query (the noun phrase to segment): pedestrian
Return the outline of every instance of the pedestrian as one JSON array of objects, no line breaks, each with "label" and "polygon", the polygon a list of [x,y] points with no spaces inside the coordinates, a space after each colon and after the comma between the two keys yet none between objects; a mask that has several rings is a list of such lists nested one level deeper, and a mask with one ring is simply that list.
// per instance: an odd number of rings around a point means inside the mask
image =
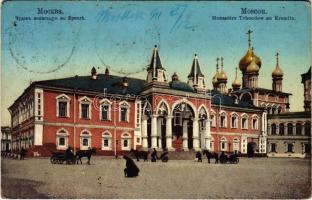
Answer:
[{"label": "pedestrian", "polygon": [[195,160],[198,162],[202,162],[202,156],[200,151],[197,151],[195,156]]},{"label": "pedestrian", "polygon": [[20,151],[20,160],[24,160],[26,154],[26,150],[22,147]]},{"label": "pedestrian", "polygon": [[152,153],[151,156],[151,160],[152,162],[156,162],[158,158],[157,156],[157,152],[155,148],[154,148]]},{"label": "pedestrian", "polygon": [[134,177],[138,176],[140,171],[139,169],[134,162],[129,156],[125,155],[123,157],[126,161],[126,168],[124,170],[125,177]]}]

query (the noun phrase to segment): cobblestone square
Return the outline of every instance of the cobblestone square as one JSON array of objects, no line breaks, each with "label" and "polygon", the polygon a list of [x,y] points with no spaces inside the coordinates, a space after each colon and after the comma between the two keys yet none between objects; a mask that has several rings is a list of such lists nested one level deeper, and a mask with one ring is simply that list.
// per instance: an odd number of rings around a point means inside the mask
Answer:
[{"label": "cobblestone square", "polygon": [[241,158],[239,164],[208,164],[206,159],[201,163],[194,162],[190,160],[171,160],[167,163],[158,162],[154,163],[141,161],[139,162],[135,161],[140,169],[140,175],[136,178],[125,178],[123,172],[125,165],[125,160],[106,157],[98,157],[96,156],[91,158],[91,165],[87,165],[85,159],[83,165],[69,165],[51,164],[48,158],[31,158],[23,161],[7,159],[3,159],[1,164],[2,192],[2,198],[171,198],[186,198],[190,199],[199,198],[307,198],[311,196],[311,168],[310,160],[305,159],[259,158]]}]

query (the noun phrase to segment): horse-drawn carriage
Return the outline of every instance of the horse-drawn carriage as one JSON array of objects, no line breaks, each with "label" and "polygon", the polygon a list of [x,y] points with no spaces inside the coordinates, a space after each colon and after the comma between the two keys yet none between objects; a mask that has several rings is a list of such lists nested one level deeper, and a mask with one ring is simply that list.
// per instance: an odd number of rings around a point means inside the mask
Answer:
[{"label": "horse-drawn carriage", "polygon": [[65,154],[67,153],[57,152],[51,152],[52,154],[50,158],[51,163],[54,164],[64,164],[62,163],[66,162],[66,164],[75,164],[76,162],[76,157],[72,154],[71,156],[67,155]]},{"label": "horse-drawn carriage", "polygon": [[67,164],[79,164],[79,160],[81,165],[82,163],[81,157],[87,157],[88,161],[87,160],[87,164],[90,164],[91,155],[96,153],[96,151],[93,147],[92,149],[86,150],[78,150],[74,155],[71,150],[72,149],[68,149],[64,152],[66,153],[60,152],[51,152],[52,156],[51,154],[50,160],[52,164],[63,164],[64,162]]},{"label": "horse-drawn carriage", "polygon": [[221,153],[220,158],[220,163],[223,164],[229,163],[233,164],[237,164],[239,162],[239,158],[237,154],[233,154],[228,156],[228,155],[223,154],[223,156]]}]

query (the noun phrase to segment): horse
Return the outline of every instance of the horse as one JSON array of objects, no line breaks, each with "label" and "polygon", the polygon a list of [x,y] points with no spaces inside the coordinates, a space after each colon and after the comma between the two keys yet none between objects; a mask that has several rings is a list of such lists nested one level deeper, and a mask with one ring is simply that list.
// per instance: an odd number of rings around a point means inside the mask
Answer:
[{"label": "horse", "polygon": [[81,158],[83,157],[87,157],[88,159],[87,164],[91,165],[90,164],[91,155],[94,154],[92,153],[96,154],[96,152],[95,148],[90,148],[92,149],[84,150],[78,150],[76,153],[76,163],[79,164],[79,160],[82,165],[82,163]]},{"label": "horse", "polygon": [[203,155],[207,155],[206,156],[208,160],[208,163],[210,163],[210,159],[213,158],[215,159],[215,163],[216,165],[219,161],[219,157],[217,153],[208,151],[209,150],[203,150]]},{"label": "horse", "polygon": [[141,159],[139,158],[144,159],[144,163],[146,161],[148,161],[148,154],[151,152],[147,151],[140,151],[132,149],[131,149],[129,153],[131,154],[135,154],[134,155],[138,162],[140,160]]}]

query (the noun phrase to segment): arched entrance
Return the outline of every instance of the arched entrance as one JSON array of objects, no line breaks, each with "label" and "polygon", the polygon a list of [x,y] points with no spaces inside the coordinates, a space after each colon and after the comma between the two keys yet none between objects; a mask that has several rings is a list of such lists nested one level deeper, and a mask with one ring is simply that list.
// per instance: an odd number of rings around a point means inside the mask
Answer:
[{"label": "arched entrance", "polygon": [[249,142],[247,145],[247,153],[248,157],[254,157],[255,152],[257,147],[257,144],[254,142]]},{"label": "arched entrance", "polygon": [[186,150],[186,151],[193,148],[193,126],[195,115],[195,113],[191,106],[187,103],[183,102],[176,105],[173,110],[173,139],[172,144],[173,142],[173,147],[177,150]]}]

